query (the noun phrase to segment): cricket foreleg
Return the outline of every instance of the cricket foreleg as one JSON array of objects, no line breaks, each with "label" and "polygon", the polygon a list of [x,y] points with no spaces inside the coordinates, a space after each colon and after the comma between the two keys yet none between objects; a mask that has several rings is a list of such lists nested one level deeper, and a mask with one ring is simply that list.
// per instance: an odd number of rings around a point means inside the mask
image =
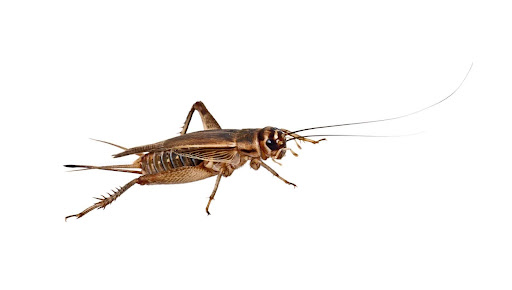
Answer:
[{"label": "cricket foreleg", "polygon": [[258,159],[252,159],[250,163],[251,168],[258,170],[261,164],[261,166],[262,166],[275,176],[287,184],[291,185],[295,187],[297,186],[295,184],[290,182],[283,178],[274,170],[262,161]]},{"label": "cricket foreleg", "polygon": [[206,211],[208,215],[210,215],[209,208],[211,202],[214,198],[219,184],[221,178],[223,174],[223,173],[222,169],[217,176],[216,182],[212,193],[209,198],[209,200],[206,207]]},{"label": "cricket foreleg", "polygon": [[81,212],[77,214],[72,215],[65,217],[65,221],[66,219],[72,217],[80,218],[91,211],[95,209],[102,208],[104,208],[115,200],[132,186],[137,183],[139,179],[138,178],[131,181],[125,185],[115,190],[113,190],[113,194],[108,193],[108,196],[106,197],[102,195],[102,198],[95,198],[99,200],[100,201],[87,208]]},{"label": "cricket foreleg", "polygon": [[188,114],[182,130],[181,135],[185,134],[187,132],[191,119],[193,115],[194,111],[198,111],[202,120],[203,126],[205,130],[220,129],[222,128],[220,126],[202,102],[198,101],[192,107],[189,113]]}]

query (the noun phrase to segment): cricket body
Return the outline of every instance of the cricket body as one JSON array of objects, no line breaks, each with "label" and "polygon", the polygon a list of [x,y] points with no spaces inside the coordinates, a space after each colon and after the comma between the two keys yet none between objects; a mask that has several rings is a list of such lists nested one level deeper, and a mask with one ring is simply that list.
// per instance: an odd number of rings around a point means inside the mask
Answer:
[{"label": "cricket body", "polygon": [[[73,217],[80,218],[94,209],[104,208],[115,200],[131,187],[136,184],[144,185],[161,184],[175,184],[192,182],[216,176],[215,184],[206,207],[206,212],[210,214],[209,209],[211,202],[215,196],[221,177],[228,177],[237,169],[249,161],[251,168],[257,170],[262,167],[287,184],[296,186],[283,178],[263,161],[269,159],[276,162],[285,156],[286,151],[290,151],[294,156],[298,155],[286,146],[287,141],[294,140],[299,149],[298,141],[309,142],[314,144],[326,139],[314,140],[306,138],[314,136],[391,137],[391,136],[359,135],[310,135],[302,136],[296,133],[311,130],[389,121],[404,118],[426,110],[443,102],[452,96],[463,84],[471,69],[472,64],[463,80],[451,94],[437,102],[414,112],[396,117],[366,121],[314,127],[292,131],[270,127],[258,129],[222,129],[202,102],[196,102],[192,107],[186,118],[183,128],[179,136],[153,144],[136,147],[130,149],[104,141],[100,141],[125,150],[113,156],[116,158],[129,155],[135,155],[139,156],[137,160],[131,164],[123,165],[98,166],[80,165],[64,165],[73,168],[82,168],[78,170],[98,169],[132,173],[140,175],[123,186],[104,196],[96,203],[77,214],[71,215],[65,218]],[[199,113],[203,123],[204,131],[186,133],[195,110]]]},{"label": "cricket body", "polygon": [[[98,166],[80,165],[64,165],[69,168],[98,169],[133,173],[141,175],[125,185],[102,197],[96,203],[77,214],[71,215],[65,218],[73,217],[80,218],[94,209],[104,208],[115,200],[132,186],[136,184],[144,185],[161,184],[175,184],[192,182],[216,176],[216,181],[206,207],[206,212],[210,215],[209,208],[216,193],[221,177],[228,177],[236,170],[248,162],[253,170],[258,170],[261,166],[288,185],[296,185],[284,179],[263,161],[269,159],[275,161],[284,157],[287,150],[296,156],[295,152],[286,147],[287,136],[293,139],[316,144],[323,139],[317,141],[306,138],[287,130],[268,127],[257,129],[222,129],[215,119],[202,102],[196,102],[192,107],[187,117],[180,135],[170,139],[153,144],[136,147],[130,149],[104,141],[100,141],[126,150],[113,156],[115,158],[134,154],[140,156],[133,164],[123,165]],[[187,133],[190,121],[195,111],[199,113],[203,123],[204,131]]]}]

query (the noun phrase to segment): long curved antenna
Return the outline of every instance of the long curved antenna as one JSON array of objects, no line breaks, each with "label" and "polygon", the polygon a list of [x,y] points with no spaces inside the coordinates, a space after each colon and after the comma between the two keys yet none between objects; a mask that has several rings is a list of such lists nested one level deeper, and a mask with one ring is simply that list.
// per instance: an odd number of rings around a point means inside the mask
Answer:
[{"label": "long curved antenna", "polygon": [[[421,133],[411,133],[413,134],[397,135],[370,135],[350,134],[318,134],[301,136],[290,138],[285,141],[289,141],[302,138],[310,137],[361,137],[382,138],[386,138],[403,137],[415,135],[419,134]],[[325,140],[325,138],[324,139],[321,140]]]},{"label": "long curved antenna", "polygon": [[302,129],[291,132],[287,135],[291,134],[304,131],[316,129],[345,126],[372,123],[387,121],[394,120],[410,116],[419,113],[437,105],[445,101],[457,92],[458,90],[462,85],[468,76],[470,72],[473,65],[472,63],[463,80],[462,81],[454,91],[446,97],[439,101],[429,106],[414,112],[399,116],[395,117],[375,120],[358,122],[348,123],[341,124],[335,125],[320,126]]}]

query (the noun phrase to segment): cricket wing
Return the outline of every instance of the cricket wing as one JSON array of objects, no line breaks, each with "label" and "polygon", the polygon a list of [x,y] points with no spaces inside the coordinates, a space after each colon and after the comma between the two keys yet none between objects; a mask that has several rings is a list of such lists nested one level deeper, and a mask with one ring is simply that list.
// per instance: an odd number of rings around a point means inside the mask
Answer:
[{"label": "cricket wing", "polygon": [[163,141],[157,143],[146,145],[130,148],[120,153],[114,155],[113,157],[116,158],[133,154],[170,150],[177,151],[181,150],[204,149],[230,149],[232,150],[236,148],[236,134],[239,130],[218,129],[220,130],[208,130],[195,132],[182,135]]},{"label": "cricket wing", "polygon": [[235,148],[191,148],[185,149],[173,150],[173,153],[186,157],[202,160],[226,163],[237,164],[240,162],[240,155]]}]

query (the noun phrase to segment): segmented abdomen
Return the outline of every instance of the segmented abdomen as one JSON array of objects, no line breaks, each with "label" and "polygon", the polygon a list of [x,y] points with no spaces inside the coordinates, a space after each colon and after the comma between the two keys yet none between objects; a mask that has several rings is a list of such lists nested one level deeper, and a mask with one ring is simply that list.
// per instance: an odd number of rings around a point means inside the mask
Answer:
[{"label": "segmented abdomen", "polygon": [[170,150],[165,151],[157,152],[152,152],[147,154],[142,157],[141,162],[141,167],[143,171],[143,174],[153,174],[168,171],[177,168],[185,166],[194,166],[198,165],[203,162],[202,160],[181,156],[174,153]]}]

